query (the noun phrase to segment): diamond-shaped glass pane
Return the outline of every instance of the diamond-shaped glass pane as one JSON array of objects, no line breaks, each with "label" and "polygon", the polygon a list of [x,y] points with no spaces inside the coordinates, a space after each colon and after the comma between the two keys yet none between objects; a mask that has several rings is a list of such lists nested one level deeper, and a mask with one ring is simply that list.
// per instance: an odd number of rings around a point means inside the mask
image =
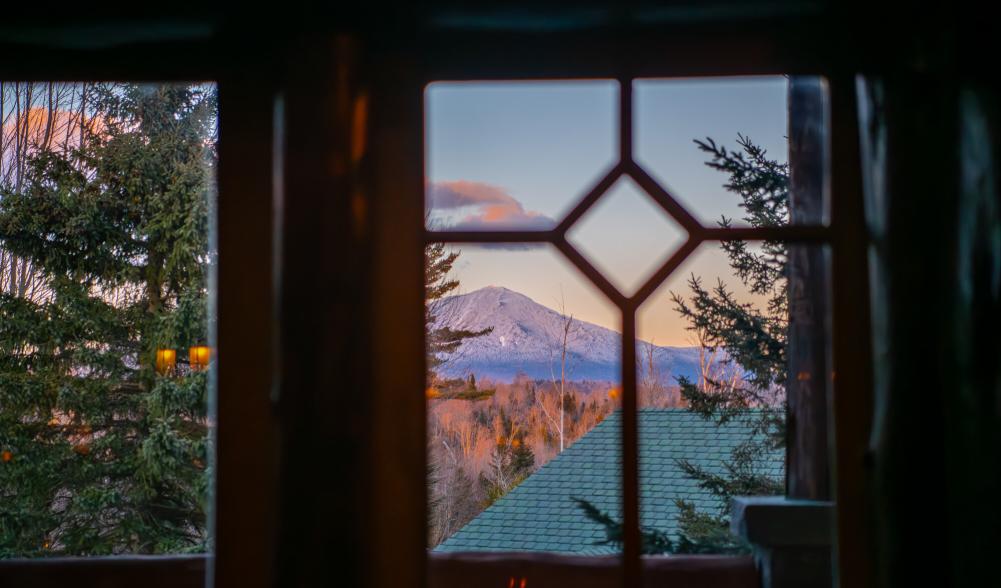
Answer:
[{"label": "diamond-shaped glass pane", "polygon": [[632,295],[685,241],[687,236],[684,229],[628,176],[623,176],[572,226],[567,235],[568,240],[625,295]]},{"label": "diamond-shaped glass pane", "polygon": [[426,89],[426,205],[429,230],[544,230],[553,228],[584,192],[614,164],[617,156],[617,82],[608,80],[532,82],[435,82]]}]

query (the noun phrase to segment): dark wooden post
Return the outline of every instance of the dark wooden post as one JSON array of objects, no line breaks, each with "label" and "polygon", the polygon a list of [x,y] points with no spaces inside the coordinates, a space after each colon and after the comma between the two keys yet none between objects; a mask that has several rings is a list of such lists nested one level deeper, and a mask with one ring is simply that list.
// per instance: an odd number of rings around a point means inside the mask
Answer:
[{"label": "dark wooden post", "polygon": [[874,536],[878,586],[926,585],[959,586],[987,585],[997,580],[996,551],[1001,535],[1001,510],[997,500],[1001,487],[1001,351],[997,330],[1001,317],[1001,208],[997,180],[999,122],[996,91],[963,84],[939,72],[908,72],[876,79],[866,86],[868,163],[872,170],[868,192],[874,238],[874,339],[877,353],[873,434]]},{"label": "dark wooden post", "polygon": [[871,528],[868,475],[869,456],[868,446],[872,406],[871,376],[872,352],[869,307],[868,234],[866,228],[860,165],[859,114],[860,106],[856,100],[856,81],[852,75],[841,74],[829,78],[831,171],[831,221],[834,240],[832,254],[832,383],[831,408],[836,449],[832,471],[837,506],[836,513],[835,573],[840,587],[864,588],[869,585],[872,558],[870,551]]},{"label": "dark wooden post", "polygon": [[366,193],[353,154],[352,132],[356,99],[363,90],[358,43],[350,37],[308,36],[293,44],[285,94],[284,194],[279,208],[282,219],[279,318],[281,345],[278,402],[281,425],[281,487],[276,571],[278,586],[366,586],[369,541],[371,461],[368,457],[371,391],[367,376],[371,357],[367,316],[372,292],[369,278],[370,252],[368,237],[359,225],[359,195]]},{"label": "dark wooden post", "polygon": [[371,465],[371,499],[379,507],[368,520],[371,538],[367,585],[376,588],[425,585],[427,550],[427,485],[425,421],[424,274],[424,239],[423,80],[413,61],[414,49],[384,50],[372,58],[373,77],[368,101],[359,101],[358,118],[369,117],[367,142],[356,146],[372,190],[358,212],[366,217],[365,230],[371,234],[373,259],[371,313],[368,322],[372,337],[368,393],[371,397],[370,443],[365,458]]},{"label": "dark wooden post", "polygon": [[219,326],[216,345],[219,351],[216,411],[218,420],[214,535],[215,541],[214,574],[210,574],[210,586],[251,588],[273,586],[273,572],[278,481],[277,460],[277,427],[273,407],[275,337],[272,262],[275,253],[273,207],[273,194],[275,94],[259,61],[254,69],[237,70],[220,82],[220,107],[218,237],[219,258],[217,302]]},{"label": "dark wooden post", "polygon": [[1001,322],[1001,178],[997,175],[1001,158],[1001,97],[996,86],[969,84],[959,90],[959,217],[957,221],[957,240],[952,267],[956,299],[953,311],[949,316],[953,340],[943,348],[952,351],[947,373],[953,381],[953,392],[949,394],[946,414],[947,474],[951,482],[947,499],[949,535],[952,539],[952,585],[976,585],[997,581],[997,550],[1001,543],[1001,438],[1001,337],[998,332]]},{"label": "dark wooden post", "polygon": [[945,396],[954,387],[953,374],[947,374],[942,360],[950,354],[944,348],[950,340],[944,320],[953,306],[949,252],[956,242],[956,212],[955,103],[945,82],[937,76],[902,73],[874,80],[866,86],[867,167],[871,180],[866,187],[874,240],[874,343],[877,356],[874,383],[875,405],[872,446],[874,499],[875,557],[878,586],[897,586],[915,583],[948,586],[945,510],[947,480],[942,412]]},{"label": "dark wooden post", "polygon": [[[789,303],[787,409],[787,495],[791,498],[826,500],[830,497],[828,422],[829,352],[828,256],[820,245],[789,245],[789,267],[788,290]],[[790,219],[792,224],[815,225],[824,222],[827,139],[824,89],[820,78],[795,76],[789,82],[789,100]]]},{"label": "dark wooden post", "polygon": [[[831,585],[833,581],[834,510],[832,501],[830,424],[829,420],[834,358],[848,365],[842,338],[836,358],[831,344],[832,306],[836,306],[841,317],[858,325],[865,323],[845,314],[847,307],[857,310],[866,306],[843,295],[848,289],[858,294],[857,281],[844,280],[833,298],[830,291],[829,252],[817,244],[789,244],[788,291],[789,318],[787,353],[787,458],[786,497],[735,497],[732,503],[731,529],[752,545],[764,588]],[[825,222],[828,186],[838,187],[839,206],[834,207],[832,225],[840,277],[859,258],[859,250],[843,249],[843,229],[862,224],[846,222],[850,212],[861,218],[861,199],[857,190],[846,190],[855,174],[845,173],[857,159],[844,145],[851,142],[843,130],[854,123],[843,100],[836,100],[839,127],[834,130],[829,122],[830,100],[825,82],[817,77],[791,77],[789,87],[790,223],[801,226],[818,226]],[[835,183],[829,151],[838,153],[840,175]],[[865,274],[855,264],[854,277]],[[848,367],[849,382],[857,371]],[[844,97],[843,89],[835,95]]]}]

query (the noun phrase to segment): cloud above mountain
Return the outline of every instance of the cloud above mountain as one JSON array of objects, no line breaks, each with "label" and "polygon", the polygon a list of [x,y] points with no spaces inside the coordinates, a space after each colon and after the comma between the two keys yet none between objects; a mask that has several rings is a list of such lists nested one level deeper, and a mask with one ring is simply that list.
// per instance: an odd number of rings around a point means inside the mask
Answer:
[{"label": "cloud above mountain", "polygon": [[428,206],[433,213],[453,215],[458,219],[447,224],[447,228],[453,230],[492,230],[500,229],[545,230],[554,227],[557,221],[539,212],[527,210],[523,204],[501,187],[481,182],[464,180],[434,182],[428,186]]}]

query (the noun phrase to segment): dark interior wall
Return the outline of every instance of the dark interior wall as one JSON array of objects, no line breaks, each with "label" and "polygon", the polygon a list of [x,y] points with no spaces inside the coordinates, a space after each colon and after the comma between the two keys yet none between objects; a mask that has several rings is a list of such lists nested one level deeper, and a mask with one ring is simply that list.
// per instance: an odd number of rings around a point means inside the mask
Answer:
[{"label": "dark interior wall", "polygon": [[1001,512],[994,499],[1001,493],[1001,350],[998,329],[1001,324],[1001,208],[996,180],[998,139],[997,90],[940,74],[932,75],[894,75],[871,79],[861,86],[865,114],[863,122],[870,181],[867,187],[872,238],[876,407],[870,446],[873,515],[878,578],[886,586],[928,581],[937,585],[975,585],[993,577],[992,555],[1001,541]]}]

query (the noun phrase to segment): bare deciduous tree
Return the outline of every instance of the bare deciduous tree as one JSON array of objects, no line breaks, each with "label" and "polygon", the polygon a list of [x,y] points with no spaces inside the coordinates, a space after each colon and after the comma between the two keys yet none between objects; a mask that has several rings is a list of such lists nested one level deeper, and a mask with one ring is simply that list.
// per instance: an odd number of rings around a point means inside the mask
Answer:
[{"label": "bare deciduous tree", "polygon": [[680,393],[680,388],[669,384],[670,374],[661,373],[656,364],[655,357],[656,346],[652,342],[648,343],[644,342],[642,346],[642,356],[640,364],[643,369],[643,374],[638,384],[638,401],[640,407],[660,408],[672,408],[682,406],[682,401]]},{"label": "bare deciduous tree", "polygon": [[740,368],[732,363],[722,349],[709,344],[706,333],[702,330],[696,330],[693,343],[697,347],[699,354],[699,377],[697,385],[702,392],[712,392],[718,395],[729,397],[734,396],[742,388],[743,380]]},{"label": "bare deciduous tree", "polygon": [[[567,385],[569,376],[569,348],[570,338],[575,326],[574,317],[566,312],[565,301],[561,297],[560,306],[561,320],[559,324],[559,331],[551,336],[553,344],[550,348],[550,361],[551,381],[553,394],[539,394],[540,406],[545,416],[550,429],[559,441],[559,453],[565,449]],[[554,362],[556,353],[559,357],[559,378],[557,378]]]},{"label": "bare deciduous tree", "polygon": [[[0,80],[0,197],[5,193],[19,193],[23,188],[30,170],[30,159],[43,151],[67,152],[80,146],[87,140],[87,125],[94,123],[86,118],[88,83],[25,82],[9,82]],[[13,255],[4,245],[0,234],[0,293],[37,301],[47,300],[52,294],[45,281],[30,260]]]}]

